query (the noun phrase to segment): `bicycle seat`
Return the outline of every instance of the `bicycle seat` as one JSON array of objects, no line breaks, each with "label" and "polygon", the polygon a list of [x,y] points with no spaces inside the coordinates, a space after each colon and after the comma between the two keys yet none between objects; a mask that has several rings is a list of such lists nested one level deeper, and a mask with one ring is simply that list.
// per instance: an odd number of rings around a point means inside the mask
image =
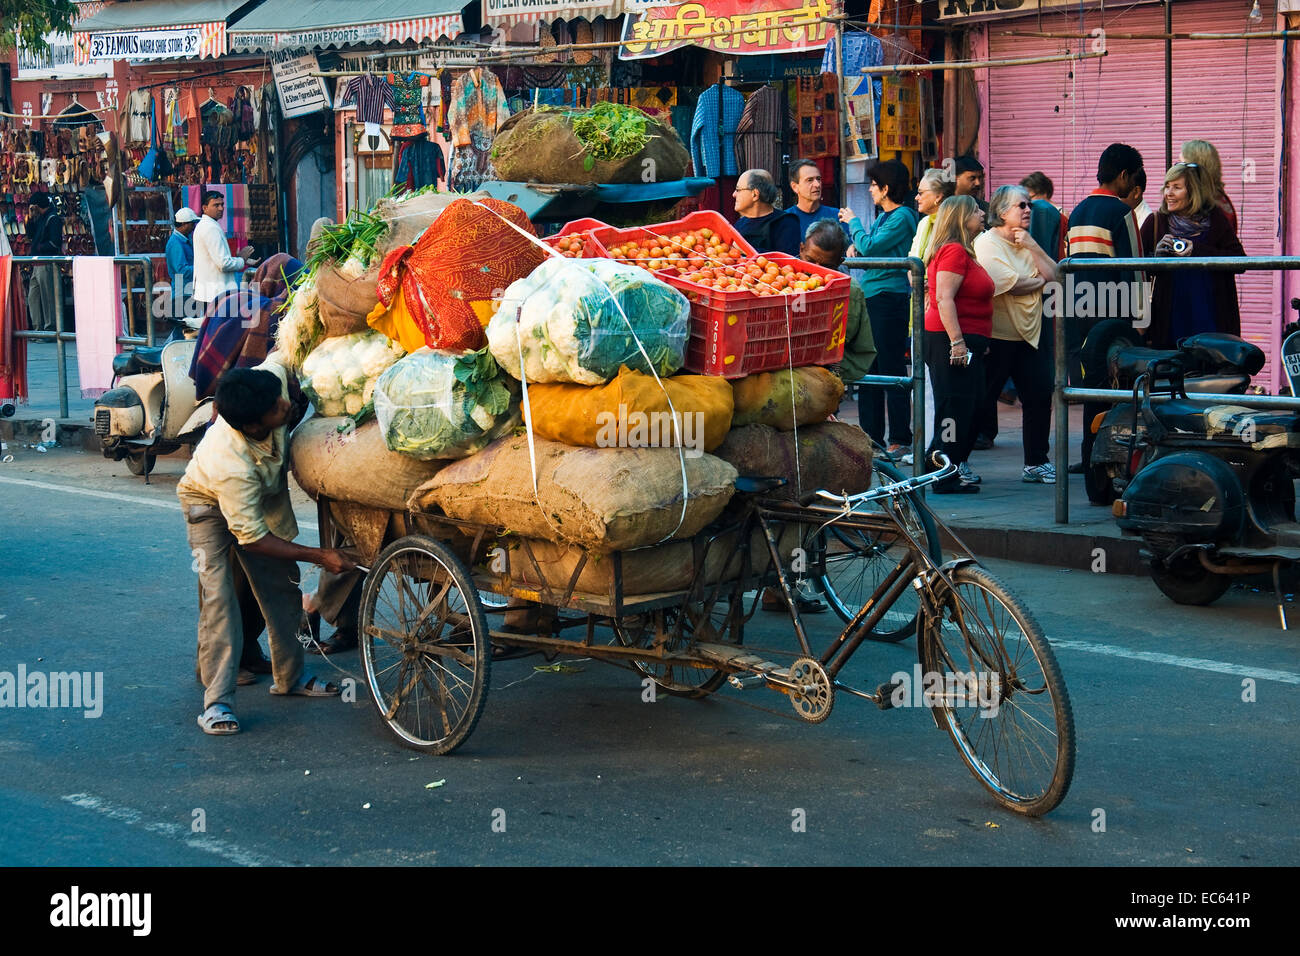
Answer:
[{"label": "bicycle seat", "polygon": [[740,476],[733,482],[736,492],[744,494],[763,494],[774,490],[788,484],[787,479],[779,477],[765,476]]},{"label": "bicycle seat", "polygon": [[112,368],[115,375],[121,376],[159,371],[162,367],[161,358],[162,345],[151,348],[137,348],[132,351],[118,354],[113,359]]}]

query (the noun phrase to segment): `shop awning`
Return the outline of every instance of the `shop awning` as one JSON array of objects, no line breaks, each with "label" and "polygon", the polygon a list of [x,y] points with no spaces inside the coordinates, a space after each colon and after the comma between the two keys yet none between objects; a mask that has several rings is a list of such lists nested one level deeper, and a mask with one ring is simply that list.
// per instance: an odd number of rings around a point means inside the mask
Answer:
[{"label": "shop awning", "polygon": [[134,0],[134,2],[105,4],[100,10],[74,24],[75,62],[86,63],[96,60],[119,60],[191,59],[223,56],[226,51],[226,32],[229,19],[242,9],[254,6],[250,0],[198,0],[194,2],[178,3],[173,0]]},{"label": "shop awning", "polygon": [[592,21],[599,16],[611,19],[648,5],[648,0],[481,0],[482,22],[486,25],[507,27],[526,22],[584,19]]},{"label": "shop awning", "polygon": [[464,30],[462,15],[466,0],[372,0],[366,3],[355,0],[267,0],[243,18],[229,30],[231,52],[254,53],[300,48],[312,49],[434,40],[442,36],[453,38]]}]

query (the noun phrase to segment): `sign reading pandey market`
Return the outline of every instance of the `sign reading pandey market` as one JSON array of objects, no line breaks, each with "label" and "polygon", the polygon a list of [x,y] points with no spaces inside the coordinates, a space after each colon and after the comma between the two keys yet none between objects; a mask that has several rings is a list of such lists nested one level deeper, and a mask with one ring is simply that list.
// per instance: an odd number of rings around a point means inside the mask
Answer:
[{"label": "sign reading pandey market", "polygon": [[260,52],[290,48],[319,49],[357,44],[379,42],[383,40],[385,31],[383,23],[287,32],[268,32],[248,33],[230,32],[229,41],[232,52]]},{"label": "sign reading pandey market", "polygon": [[693,2],[653,7],[627,16],[619,54],[620,59],[628,60],[654,57],[685,46],[693,45],[735,55],[778,53],[823,48],[832,32],[831,24],[824,19],[835,13],[834,4],[824,0],[717,0],[706,4]]}]

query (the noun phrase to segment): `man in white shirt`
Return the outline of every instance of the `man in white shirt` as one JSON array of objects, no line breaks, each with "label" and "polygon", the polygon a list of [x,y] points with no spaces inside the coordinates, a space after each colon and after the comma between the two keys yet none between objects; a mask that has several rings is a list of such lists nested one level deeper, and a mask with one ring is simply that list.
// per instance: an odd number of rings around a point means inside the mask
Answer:
[{"label": "man in white shirt", "polygon": [[194,250],[193,297],[198,306],[200,316],[205,315],[213,302],[225,292],[238,289],[243,271],[256,266],[259,260],[251,258],[253,251],[252,245],[243,247],[237,256],[230,255],[229,245],[219,223],[225,212],[225,198],[221,192],[210,190],[204,193],[202,207],[203,214],[192,236]]}]

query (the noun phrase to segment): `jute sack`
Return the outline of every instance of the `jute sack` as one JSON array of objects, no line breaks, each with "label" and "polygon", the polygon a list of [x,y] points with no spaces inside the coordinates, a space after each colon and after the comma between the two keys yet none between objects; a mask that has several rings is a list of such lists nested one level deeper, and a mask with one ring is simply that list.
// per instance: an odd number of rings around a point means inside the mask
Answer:
[{"label": "jute sack", "polygon": [[492,160],[500,180],[512,182],[533,182],[555,184],[588,184],[641,183],[646,169],[653,169],[657,182],[680,180],[684,175],[690,156],[674,129],[647,117],[646,130],[650,140],[638,153],[613,161],[595,160],[573,132],[571,110],[534,110],[528,109],[514,115],[500,127],[493,142]]},{"label": "jute sack", "polygon": [[774,497],[795,499],[813,490],[823,489],[837,493],[858,494],[870,488],[872,452],[869,438],[858,426],[842,422],[824,422],[798,429],[798,477],[796,473],[795,432],[779,431],[767,425],[748,425],[733,429],[713,454],[732,464],[740,475],[758,477],[784,477],[788,483],[770,494]]},{"label": "jute sack", "polygon": [[[378,302],[377,284],[381,259],[377,258],[366,272],[356,279],[347,279],[336,265],[329,263],[322,264],[317,273],[317,294],[322,303],[322,322],[326,321],[324,305],[328,305],[332,313],[358,317],[354,321],[360,321],[360,328],[353,328],[349,331],[358,331],[366,325],[365,317]],[[330,332],[326,323],[328,335],[347,334]]]},{"label": "jute sack", "polygon": [[400,201],[400,197],[386,197],[379,200],[374,207],[375,215],[389,222],[389,228],[377,246],[380,261],[392,249],[406,245],[412,245],[437,218],[445,208],[458,199],[467,199],[473,201],[489,198],[489,194],[481,190],[470,194],[450,193],[425,193]]},{"label": "jute sack", "polygon": [[731,466],[707,454],[685,459],[689,496],[681,525],[683,486],[679,452],[675,449],[577,448],[537,438],[537,495],[535,499],[527,436],[501,438],[477,454],[448,465],[414,492],[409,505],[420,510],[439,509],[448,516],[503,528],[523,536],[571,543],[601,553],[647,547],[670,536],[687,539],[714,519],[732,497],[736,472]]},{"label": "jute sack", "polygon": [[295,429],[290,444],[291,467],[298,484],[314,499],[322,495],[332,499],[385,509],[405,511],[407,500],[415,489],[434,475],[445,463],[441,461],[421,461],[388,450],[376,421],[372,420],[343,432],[338,430],[348,419],[313,416]]},{"label": "jute sack", "polygon": [[337,301],[329,298],[321,291],[318,283],[318,314],[327,338],[337,337],[368,329],[366,314],[357,314],[337,305]]},{"label": "jute sack", "polygon": [[815,366],[758,373],[731,381],[734,398],[733,428],[753,424],[762,424],[785,430],[823,422],[836,411],[845,390],[843,381],[826,367]]},{"label": "jute sack", "polygon": [[[535,433],[540,437],[570,445],[589,447],[684,447],[709,452],[723,441],[732,424],[732,389],[726,380],[715,376],[681,375],[661,378],[662,388],[653,376],[621,366],[618,376],[603,387],[561,383],[531,385],[528,391]],[[675,429],[668,401],[678,416]]]}]

